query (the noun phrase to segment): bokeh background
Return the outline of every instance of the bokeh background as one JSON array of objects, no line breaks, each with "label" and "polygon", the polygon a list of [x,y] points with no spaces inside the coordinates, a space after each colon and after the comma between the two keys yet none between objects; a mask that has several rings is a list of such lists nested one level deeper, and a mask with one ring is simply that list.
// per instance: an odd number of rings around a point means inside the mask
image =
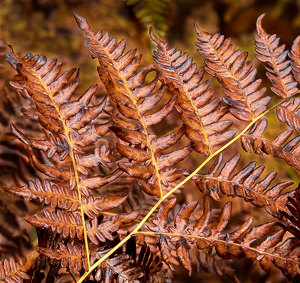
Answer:
[{"label": "bokeh background", "polygon": [[[143,56],[143,65],[152,64],[152,51],[154,47],[148,35],[149,26],[152,26],[157,34],[171,45],[189,52],[196,62],[203,67],[203,61],[197,52],[194,43],[197,37],[192,24],[196,21],[201,28],[211,33],[220,33],[232,38],[235,46],[248,51],[250,60],[253,60],[258,69],[258,77],[265,78],[263,66],[256,63],[254,56],[254,45],[255,21],[260,14],[266,13],[263,23],[265,30],[272,34],[276,33],[286,45],[289,50],[294,40],[300,33],[300,0],[123,0],[85,0],[0,0],[0,122],[1,134],[8,133],[5,139],[0,138],[0,171],[2,166],[6,168],[9,164],[1,162],[11,161],[13,170],[21,170],[13,167],[14,159],[5,158],[8,153],[2,149],[11,144],[12,137],[9,133],[9,123],[14,121],[18,114],[11,102],[11,90],[7,84],[13,73],[4,61],[4,52],[9,50],[5,43],[13,46],[14,50],[20,55],[24,55],[28,52],[35,53],[49,57],[56,57],[68,67],[79,67],[81,71],[81,90],[86,89],[91,84],[99,81],[96,69],[97,62],[91,59],[87,49],[83,44],[82,35],[73,18],[72,10],[86,17],[94,29],[100,28],[114,36],[126,39],[128,48],[136,47]],[[12,204],[16,206],[22,212],[16,216],[8,213],[7,204],[10,200],[3,194],[0,200],[0,254],[2,248],[1,237],[7,238],[11,237],[7,232],[11,227],[14,237],[13,241],[22,243],[9,246],[6,238],[5,242],[11,249],[21,247],[30,249],[32,237],[29,228],[18,224],[19,217],[29,212],[24,203],[16,199]],[[286,282],[278,271],[269,275],[257,268],[250,270],[250,262],[244,260],[233,265],[241,282]],[[271,157],[262,158],[254,155],[243,154],[242,166],[253,160],[257,160],[259,164],[264,164],[268,170],[278,171],[279,180],[292,179],[299,183],[299,175],[291,168]],[[232,222],[239,223],[243,216],[250,214],[256,218],[256,225],[267,220],[265,210],[253,210],[252,207],[236,199]],[[228,282],[227,278],[201,272],[193,274],[190,279],[184,270],[178,270],[173,282]],[[277,135],[272,129],[284,130],[284,125],[278,124],[277,118],[272,113],[268,117],[270,130],[267,134],[268,138],[272,139]],[[233,152],[241,151],[241,146],[237,143],[225,152],[226,157]],[[202,161],[195,155],[189,162],[190,168],[194,168]],[[194,188],[186,188],[186,200],[191,200],[195,195]],[[104,95],[105,91],[100,83],[99,95]],[[228,199],[224,198],[216,207],[221,207]],[[3,223],[12,223],[12,227],[3,226]],[[213,83],[217,89],[219,84],[213,79]],[[23,158],[18,151],[17,158]],[[9,152],[13,156],[16,152]],[[272,95],[269,90],[267,95]],[[4,175],[0,179],[1,184]],[[268,86],[266,79],[264,83]],[[206,168],[203,173],[207,172]]]},{"label": "bokeh background", "polygon": [[248,51],[252,57],[253,49],[253,34],[255,30],[255,24],[257,17],[263,13],[267,14],[264,20],[264,27],[271,33],[276,33],[289,48],[300,31],[300,0],[148,0],[30,0],[0,0],[0,36],[9,44],[13,45],[17,52],[37,52],[46,56],[62,58],[64,62],[82,68],[82,80],[87,83],[97,78],[94,69],[89,67],[94,63],[89,58],[88,51],[83,47],[81,35],[72,15],[72,10],[76,11],[87,18],[93,27],[108,31],[113,35],[127,40],[129,47],[137,47],[143,54],[145,64],[151,62],[152,58],[151,51],[152,47],[148,35],[149,26],[153,26],[157,33],[171,44],[188,51],[196,60],[200,60],[194,47],[196,36],[192,25],[196,20],[200,26],[211,33],[219,32],[234,39],[237,46]]}]

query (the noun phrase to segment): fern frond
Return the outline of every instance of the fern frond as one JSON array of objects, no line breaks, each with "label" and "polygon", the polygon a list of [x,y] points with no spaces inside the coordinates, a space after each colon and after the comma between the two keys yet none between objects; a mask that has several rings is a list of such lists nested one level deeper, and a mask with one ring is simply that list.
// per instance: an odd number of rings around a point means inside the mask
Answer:
[{"label": "fern frond", "polygon": [[[267,119],[263,119],[258,123],[254,124],[254,126],[246,133],[241,137],[241,141],[243,148],[247,153],[252,151],[259,155],[263,155],[263,153],[272,155],[273,156],[284,160],[288,164],[298,170],[300,170],[300,135],[288,141],[293,132],[290,128],[282,132],[272,141],[270,141],[262,137],[262,136],[266,129],[268,123]],[[284,142],[286,144],[283,146]]]},{"label": "fern frond", "polygon": [[219,195],[221,194],[232,197],[239,197],[243,198],[248,202],[258,207],[264,207],[268,213],[277,218],[282,218],[281,211],[288,211],[289,198],[295,193],[293,192],[282,193],[282,192],[295,183],[292,181],[288,181],[276,184],[276,185],[270,188],[270,185],[275,178],[277,174],[276,172],[271,172],[259,180],[265,168],[263,165],[256,167],[256,162],[249,163],[245,168],[233,175],[234,170],[238,165],[241,156],[238,154],[229,159],[221,168],[223,157],[221,153],[208,174],[199,175],[195,182],[202,193],[208,191],[215,200],[219,200]]},{"label": "fern frond", "polygon": [[107,217],[107,219],[98,225],[98,219],[94,218],[91,222],[87,223],[87,226],[88,236],[92,242],[96,245],[99,245],[99,242],[104,242],[107,240],[113,241],[115,237],[112,235],[116,232],[117,232],[123,227],[130,224],[138,218],[139,212],[137,211],[132,211],[131,213],[125,214],[127,213],[121,214],[119,214],[115,216],[111,216]]},{"label": "fern frond", "polygon": [[225,275],[227,277],[233,282],[237,283],[241,283],[235,274],[233,269],[227,261],[223,259],[221,259],[215,254],[209,254],[203,250],[194,249],[196,256],[195,262],[197,266],[197,271],[203,270],[208,273],[216,274],[219,276]]},{"label": "fern frond", "polygon": [[60,233],[65,238],[77,238],[81,240],[83,239],[83,232],[84,232],[80,215],[80,212],[76,211],[74,212],[70,212],[57,209],[57,210],[44,209],[40,212],[34,215],[30,216],[25,216],[24,218],[27,222],[36,227],[50,229],[54,232]]},{"label": "fern frond", "polygon": [[[65,211],[57,209],[55,210],[44,209],[44,210],[32,216],[26,216],[24,219],[29,223],[36,227],[50,229],[62,235],[63,238],[70,239],[74,239],[76,238],[80,240],[84,239],[84,231],[79,211],[71,212]],[[139,214],[136,210],[128,214],[120,214],[116,216],[109,216],[104,222],[99,224],[97,218],[93,218],[90,222],[86,222],[87,237],[90,241],[96,245],[107,240],[113,240],[114,238],[112,234],[118,231],[122,227],[130,223],[136,219]]]},{"label": "fern frond", "polygon": [[[110,124],[95,125],[92,121],[98,117],[105,105],[105,99],[95,106],[88,106],[97,89],[97,85],[92,85],[83,95],[76,99],[75,92],[79,82],[79,71],[74,68],[61,73],[62,66],[55,58],[48,60],[43,56],[28,54],[22,58],[18,57],[11,48],[11,52],[6,55],[6,59],[9,63],[18,73],[15,77],[15,81],[10,83],[16,88],[26,93],[27,97],[34,102],[36,109],[35,113],[46,132],[51,132],[42,140],[38,140],[27,137],[18,129],[12,125],[12,131],[21,141],[30,147],[30,159],[34,167],[45,175],[58,181],[62,180],[70,184],[70,190],[76,189],[81,219],[77,219],[78,215],[76,211],[72,213],[58,212],[59,214],[45,210],[45,220],[48,216],[49,227],[52,227],[53,231],[64,228],[57,226],[59,221],[66,215],[65,223],[70,219],[70,225],[62,232],[66,236],[83,233],[88,263],[89,262],[88,239],[85,224],[84,210],[82,204],[82,194],[87,198],[90,194],[89,189],[102,186],[115,179],[121,174],[119,170],[115,170],[110,176],[90,176],[88,169],[107,161],[109,154],[106,150],[95,150],[95,155],[83,157],[87,148],[91,143],[95,142],[109,131]],[[34,148],[47,152],[49,158],[53,158],[55,166],[41,163],[33,152]],[[43,227],[36,216],[27,218],[38,227]],[[55,162],[56,153],[62,163]],[[74,226],[82,224],[81,228]],[[114,155],[112,161],[116,160]]]},{"label": "fern frond", "polygon": [[[27,54],[24,58],[17,57],[11,49],[11,53],[7,55],[7,60],[18,73],[15,77],[15,81],[11,83],[15,88],[26,91],[33,100],[36,106],[39,120],[42,126],[51,133],[45,140],[36,140],[28,137],[12,125],[12,131],[22,142],[33,147],[43,151],[48,152],[48,157],[53,157],[55,153],[59,153],[59,159],[62,161],[69,157],[66,161],[73,163],[74,177],[66,169],[62,174],[56,169],[40,163],[32,156],[33,163],[38,170],[50,177],[59,178],[67,180],[79,178],[78,171],[82,166],[75,164],[77,159],[82,162],[84,158],[79,159],[78,155],[83,154],[85,147],[96,141],[109,131],[109,124],[95,126],[90,124],[103,110],[105,103],[105,99],[95,106],[87,107],[89,103],[96,91],[98,85],[92,85],[79,99],[71,100],[79,83],[79,72],[72,78],[77,69],[68,70],[61,74],[62,64],[58,64],[56,58],[48,60],[43,56]],[[85,195],[89,195],[87,188],[80,184],[80,179],[77,184]],[[95,162],[101,156],[95,156],[92,166],[94,166]],[[82,165],[87,166],[88,162]]]},{"label": "fern frond", "polygon": [[300,84],[300,36],[298,36],[294,41],[291,52],[290,51],[289,56],[291,59],[291,65],[293,74],[296,81]]},{"label": "fern frond", "polygon": [[197,50],[205,59],[206,66],[205,69],[208,73],[214,77],[216,77],[223,87],[224,101],[229,106],[229,110],[233,116],[241,120],[250,121],[265,111],[270,100],[270,96],[263,97],[266,90],[265,88],[259,89],[262,79],[255,79],[257,71],[253,66],[252,62],[247,60],[247,52],[243,52],[239,49],[236,49],[232,43],[230,38],[225,39],[223,35],[218,34],[212,35],[203,31],[195,24],[195,28],[198,36],[197,38],[199,42],[196,42]]},{"label": "fern frond", "polygon": [[289,224],[285,226],[287,230],[288,230],[292,233],[297,237],[300,238],[300,183],[295,191],[294,197],[290,197],[288,198],[289,202],[287,205],[288,211],[280,211],[282,215],[288,219]]},{"label": "fern frond", "polygon": [[14,282],[21,283],[25,281],[23,280],[31,280],[31,275],[27,274],[30,269],[32,269],[36,259],[38,258],[39,254],[38,252],[34,251],[33,251],[25,258],[19,261],[14,260],[13,258],[5,259],[1,261],[0,262],[0,278],[1,282]]},{"label": "fern frond", "polygon": [[218,146],[224,144],[234,136],[236,132],[229,129],[233,121],[221,121],[222,116],[226,113],[226,107],[221,105],[222,98],[215,98],[215,91],[211,89],[209,81],[201,82],[203,78],[203,70],[198,70],[197,65],[193,62],[193,58],[188,57],[187,53],[182,54],[182,51],[175,48],[169,48],[167,43],[165,43],[155,36],[152,29],[150,29],[150,36],[157,46],[157,51],[154,51],[154,59],[157,69],[161,72],[164,82],[170,89],[172,93],[178,94],[178,99],[177,104],[180,110],[184,122],[187,127],[186,134],[191,141],[194,149],[199,152],[208,155],[212,153]]},{"label": "fern frond", "polygon": [[[88,270],[88,265],[83,246],[79,245],[75,242],[69,242],[65,245],[60,242],[58,249],[54,250],[49,248],[45,248],[39,247],[37,249],[40,254],[43,255],[52,260],[59,261],[61,265],[61,267],[66,268],[80,272]],[[91,262],[98,258],[94,251],[91,255]]]},{"label": "fern frond", "polygon": [[285,232],[283,229],[273,232],[277,224],[272,222],[252,227],[252,217],[232,233],[225,233],[224,231],[230,219],[231,211],[231,203],[226,203],[221,212],[219,218],[216,223],[210,225],[211,212],[209,200],[205,197],[202,217],[195,221],[191,221],[191,215],[199,203],[195,201],[183,206],[176,216],[175,221],[168,222],[168,215],[177,202],[173,200],[167,200],[160,209],[156,219],[152,221],[152,224],[147,225],[147,229],[153,232],[139,232],[151,236],[159,237],[159,242],[161,246],[161,250],[170,249],[176,249],[180,261],[186,269],[191,270],[191,262],[188,253],[191,245],[195,245],[200,250],[204,249],[210,251],[214,248],[219,256],[226,259],[245,257],[259,263],[264,270],[268,271],[274,266],[280,269],[284,275],[290,279],[295,278],[299,271],[298,258],[300,254],[300,249],[299,240],[293,237],[283,240]]},{"label": "fern frond", "polygon": [[145,80],[148,73],[154,70],[151,67],[140,69],[141,56],[136,54],[136,50],[132,49],[124,54],[126,44],[123,39],[118,43],[116,38],[110,38],[109,33],[104,33],[100,30],[97,32],[93,31],[84,18],[74,13],[77,23],[85,35],[85,41],[93,57],[97,57],[99,62],[98,73],[108,92],[117,106],[122,118],[118,117],[112,118],[117,122],[111,129],[123,142],[118,142],[116,147],[119,153],[131,161],[119,163],[120,168],[128,174],[141,179],[139,183],[141,187],[147,194],[161,197],[169,185],[168,180],[171,172],[168,168],[188,156],[191,151],[189,146],[165,155],[161,155],[160,151],[174,145],[183,134],[185,130],[181,129],[162,138],[157,137],[149,134],[147,128],[160,122],[171,112],[176,102],[176,97],[171,98],[157,113],[146,114],[156,106],[163,96],[164,90],[163,86],[158,86],[158,75],[146,85]]},{"label": "fern frond", "polygon": [[130,250],[129,245],[126,245],[126,253],[122,253],[106,260],[104,264],[97,271],[95,277],[101,283],[103,279],[106,282],[115,282],[119,283],[124,282],[133,282],[142,283],[147,282],[170,283],[171,281],[167,275],[167,271],[164,267],[159,256],[154,256],[151,252],[148,246],[143,245],[138,252],[136,246],[133,247],[133,250]]},{"label": "fern frond", "polygon": [[140,213],[138,219],[137,217],[137,221],[141,221],[152,207],[154,206],[157,200],[158,199],[154,196],[150,196],[146,194],[141,190],[135,186],[129,190],[127,199],[123,202],[122,206],[122,210],[127,213],[129,213],[138,209]]},{"label": "fern frond", "polygon": [[285,98],[293,96],[298,90],[297,83],[294,78],[292,74],[292,69],[290,64],[290,60],[286,60],[288,53],[285,49],[285,44],[279,45],[279,38],[276,38],[276,34],[271,35],[265,32],[262,26],[262,20],[265,15],[266,14],[262,14],[257,20],[257,34],[255,37],[255,49],[257,53],[255,56],[260,62],[266,63],[265,67],[267,71],[266,75],[272,84],[271,88],[274,93],[281,97]]},{"label": "fern frond", "polygon": [[[4,187],[5,190],[11,194],[24,198],[35,200],[40,203],[47,205],[54,209],[57,208],[75,211],[80,207],[80,203],[77,195],[77,191],[72,189],[71,185],[67,186],[58,185],[45,178],[42,182],[40,179],[36,178],[35,182],[29,181],[28,183],[28,187],[25,186],[21,187]],[[126,200],[127,196],[125,195],[104,193],[101,197],[97,197],[91,196],[82,198],[82,204],[83,210],[86,215],[91,218],[97,217],[101,215],[101,213],[112,209],[118,207]]]},{"label": "fern frond", "polygon": [[96,197],[90,196],[87,198],[83,198],[83,209],[85,214],[91,218],[95,218],[100,216],[103,212],[106,212],[112,209],[120,207],[124,202],[127,198],[129,196],[122,194],[116,194],[105,193],[99,197]]},{"label": "fern frond", "polygon": [[288,126],[292,128],[298,132],[300,132],[300,97],[296,97],[293,99],[288,99],[276,108],[277,114],[278,119],[282,122],[288,124]]},{"label": "fern frond", "polygon": [[44,203],[45,205],[49,205],[53,208],[57,208],[56,207],[74,211],[78,209],[80,205],[76,191],[72,190],[68,187],[60,186],[53,183],[47,179],[45,179],[42,181],[36,177],[35,182],[29,181],[28,183],[28,187],[24,186],[20,188],[14,187],[3,187],[6,191],[13,195],[19,196],[23,198],[28,198],[33,200],[37,200],[40,203]]}]

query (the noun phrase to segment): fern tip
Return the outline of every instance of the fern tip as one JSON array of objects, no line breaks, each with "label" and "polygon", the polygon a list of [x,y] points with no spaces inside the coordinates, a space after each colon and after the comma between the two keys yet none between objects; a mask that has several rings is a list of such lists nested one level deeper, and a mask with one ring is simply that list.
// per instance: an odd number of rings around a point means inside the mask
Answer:
[{"label": "fern tip", "polygon": [[262,27],[262,21],[265,15],[265,13],[263,13],[263,14],[259,16],[256,22],[257,32],[258,35],[261,36],[261,34],[265,32],[263,28]]}]

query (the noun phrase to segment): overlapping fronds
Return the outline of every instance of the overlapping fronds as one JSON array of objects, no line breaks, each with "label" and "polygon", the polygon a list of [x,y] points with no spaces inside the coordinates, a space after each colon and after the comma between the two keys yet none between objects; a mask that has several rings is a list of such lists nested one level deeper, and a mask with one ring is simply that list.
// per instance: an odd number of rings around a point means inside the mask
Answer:
[{"label": "overlapping fronds", "polygon": [[150,83],[146,84],[145,81],[147,75],[154,70],[151,66],[141,69],[140,68],[141,55],[136,55],[136,49],[131,49],[124,55],[126,44],[124,40],[118,42],[116,38],[110,38],[109,33],[104,33],[100,30],[96,32],[91,29],[85,18],[75,14],[78,25],[85,34],[85,41],[93,57],[98,58],[99,63],[98,72],[101,79],[113,101],[116,103],[120,115],[112,117],[114,125],[110,128],[120,140],[116,145],[118,152],[123,156],[127,158],[130,162],[120,162],[119,167],[129,175],[140,179],[139,184],[144,191],[149,195],[162,196],[165,191],[169,189],[169,184],[180,178],[184,169],[169,169],[169,167],[188,156],[191,150],[190,145],[166,154],[160,152],[167,149],[175,144],[181,138],[185,130],[184,126],[163,137],[159,137],[149,133],[148,128],[160,122],[171,112],[175,105],[176,101],[176,97],[172,97],[161,109],[154,113],[148,114],[159,103],[164,93],[164,87],[158,83],[158,74]]},{"label": "overlapping fronds", "polygon": [[268,123],[267,119],[263,119],[258,123],[254,124],[254,126],[246,133],[241,137],[241,142],[243,147],[246,152],[250,152],[252,151],[260,155],[269,154],[277,158],[283,159],[286,163],[300,171],[300,136],[288,140],[291,135],[293,134],[293,130],[289,128],[280,133],[273,141],[269,141],[262,136],[266,129]]},{"label": "overlapping fronds", "polygon": [[209,192],[210,196],[216,200],[220,200],[220,196],[221,194],[232,197],[240,197],[258,207],[264,207],[266,211],[275,217],[281,218],[281,212],[283,211],[288,212],[288,207],[289,199],[295,192],[284,192],[284,190],[290,187],[295,182],[291,181],[287,181],[279,183],[272,187],[269,187],[277,174],[276,172],[269,172],[265,177],[261,177],[265,168],[263,165],[256,167],[256,162],[251,162],[243,169],[237,172],[233,175],[234,170],[237,168],[240,158],[240,154],[235,155],[230,159],[221,167],[223,157],[221,153],[211,169],[209,173],[204,175],[199,175],[196,180],[196,183],[201,192]]},{"label": "overlapping fronds", "polygon": [[[28,187],[3,187],[6,191],[13,195],[19,196],[23,198],[27,198],[48,205],[53,208],[60,208],[68,210],[75,211],[80,207],[80,203],[78,199],[77,192],[76,190],[71,190],[70,187],[63,187],[57,184],[53,183],[47,179],[44,179],[42,183],[40,179],[36,179],[35,182],[29,181],[28,183]],[[107,193],[99,197],[90,196],[88,197],[82,197],[82,205],[84,213],[91,218],[98,217],[102,212],[107,211],[120,206],[125,200],[127,196],[123,194],[111,194]]]},{"label": "overlapping fronds", "polygon": [[31,253],[25,258],[19,261],[15,261],[15,260],[11,258],[0,261],[0,282],[15,283],[20,283],[25,282],[23,281],[31,278],[31,277],[28,273],[32,268],[35,262],[39,255],[39,253],[35,251]]},{"label": "overlapping fronds", "polygon": [[265,88],[260,88],[261,79],[255,79],[257,71],[253,66],[252,62],[247,60],[248,53],[235,48],[230,38],[225,39],[223,35],[218,34],[212,35],[203,31],[195,24],[198,42],[196,44],[198,48],[198,52],[206,59],[205,61],[206,65],[205,70],[214,77],[216,77],[223,87],[224,101],[230,106],[229,110],[233,116],[241,120],[250,121],[265,111],[267,106],[270,101],[270,96],[263,97],[266,90]]},{"label": "overlapping fronds", "polygon": [[150,196],[145,193],[141,190],[135,186],[129,190],[127,199],[122,204],[122,210],[127,213],[138,210],[140,212],[139,217],[135,220],[137,221],[141,221],[152,207],[154,206],[157,200],[158,199],[154,196]]},{"label": "overlapping fronds", "polygon": [[278,106],[276,110],[278,119],[282,122],[288,124],[288,126],[292,128],[298,132],[300,132],[300,97],[297,97],[293,99],[288,99],[283,103]]},{"label": "overlapping fronds", "polygon": [[182,54],[182,51],[175,48],[169,48],[167,44],[157,38],[154,34],[152,29],[150,29],[150,36],[157,46],[157,51],[154,51],[154,60],[158,70],[162,73],[162,77],[165,83],[170,89],[172,93],[178,93],[178,99],[177,104],[182,116],[182,119],[187,127],[186,134],[191,141],[194,149],[199,152],[208,155],[214,152],[217,147],[229,141],[235,135],[236,131],[229,129],[233,121],[222,121],[220,120],[227,111],[226,107],[221,103],[222,97],[216,97],[214,89],[210,88],[209,80],[201,83],[203,76],[203,70],[198,70],[197,65],[193,62],[193,58],[189,57],[187,53]]},{"label": "overlapping fronds", "polygon": [[151,252],[148,246],[142,246],[138,252],[135,245],[131,251],[127,244],[126,249],[126,253],[119,254],[112,258],[108,259],[105,263],[96,273],[95,278],[98,282],[102,282],[104,280],[111,283],[116,282],[133,282],[142,283],[151,282],[164,283],[168,283],[172,282],[167,275],[167,269],[165,269],[163,264],[159,256],[154,256]]},{"label": "overlapping fronds", "polygon": [[[92,85],[78,100],[70,101],[79,83],[79,72],[74,69],[68,70],[61,74],[62,64],[57,63],[56,59],[47,60],[47,58],[43,56],[27,54],[24,58],[19,58],[12,51],[7,56],[7,60],[18,73],[12,85],[18,89],[26,91],[34,102],[37,110],[37,115],[41,124],[47,131],[51,132],[47,138],[43,140],[36,140],[28,137],[12,125],[12,131],[20,140],[26,144],[43,151],[48,152],[48,158],[53,157],[56,152],[59,156],[61,162],[70,156],[74,168],[76,162],[75,158],[75,154],[79,155],[85,148],[93,143],[108,132],[108,124],[95,126],[90,124],[102,111],[105,104],[102,100],[97,106],[86,107],[89,103],[96,91],[97,85]],[[85,177],[80,180],[76,168],[72,175],[67,168],[60,168],[59,170],[51,166],[39,163],[33,155],[32,160],[35,168],[50,177],[68,181],[76,179],[77,185],[85,195],[89,195],[88,189],[95,188],[96,184],[100,186],[112,181],[113,177],[119,176],[119,172],[115,172],[112,178],[93,177],[93,186]],[[89,156],[90,162],[86,161],[84,165],[87,169],[101,164],[102,158],[96,154]],[[74,79],[72,76],[76,71]]]},{"label": "overlapping fronds", "polygon": [[190,245],[195,245],[199,249],[205,249],[209,251],[214,248],[219,256],[226,259],[245,257],[258,262],[264,270],[268,271],[274,266],[278,268],[290,279],[294,278],[299,272],[298,259],[300,252],[299,240],[292,237],[284,239],[285,231],[281,229],[276,230],[276,223],[268,223],[252,227],[253,218],[250,218],[243,224],[234,231],[230,233],[225,233],[224,231],[230,219],[231,211],[231,202],[225,204],[216,223],[210,224],[211,212],[211,206],[209,200],[205,197],[203,205],[203,213],[201,217],[195,221],[191,221],[191,216],[198,204],[197,201],[193,201],[188,204],[183,206],[176,216],[175,221],[168,222],[168,215],[175,206],[176,199],[167,200],[160,209],[156,219],[146,227],[149,229],[148,235],[158,236],[161,252],[164,260],[167,260],[172,249],[176,250],[179,260],[184,267],[191,272],[191,261],[189,255]]},{"label": "overlapping fronds", "polygon": [[[54,261],[59,261],[62,267],[66,268],[80,272],[84,270],[87,270],[88,268],[87,260],[85,254],[84,247],[75,242],[69,242],[65,245],[61,243],[58,248],[59,249],[55,250],[48,248],[42,248],[40,247],[37,249],[40,254],[45,256],[49,258]],[[96,253],[92,253],[91,260],[92,263],[97,257]]]},{"label": "overlapping fronds", "polygon": [[[141,283],[152,282],[164,283],[171,282],[167,275],[167,269],[165,269],[159,257],[153,255],[147,246],[143,246],[137,251],[137,246],[133,246],[126,244],[126,252],[119,252],[107,260],[104,265],[100,266],[96,272],[94,278],[95,282],[137,282]],[[39,253],[46,256],[52,260],[60,262],[61,266],[70,270],[81,272],[88,269],[87,262],[84,252],[76,242],[69,242],[66,244],[60,244],[59,249],[55,251],[48,248],[38,248]],[[91,256],[91,262],[94,262],[97,258],[101,257],[101,254],[107,252],[105,251],[98,253],[93,252]]]},{"label": "overlapping fronds", "polygon": [[[84,230],[80,215],[80,212],[70,212],[58,209],[56,210],[44,209],[44,210],[34,215],[25,217],[25,220],[36,227],[50,229],[62,235],[62,237],[69,239],[69,238],[73,239],[76,238],[80,240],[84,240]],[[107,239],[112,241],[114,238],[113,233],[117,232],[122,227],[129,224],[137,218],[139,213],[135,211],[128,214],[120,214],[116,216],[106,216],[104,223],[98,223],[98,219],[94,218],[90,221],[85,223],[86,225],[87,236],[90,241],[96,245],[100,242],[105,242]]]},{"label": "overlapping fronds", "polygon": [[[235,48],[230,39],[219,34],[211,35],[196,26],[198,51],[205,58],[205,70],[222,85],[223,93],[219,93],[212,88],[209,80],[203,81],[204,70],[198,67],[190,56],[160,40],[150,28],[150,36],[155,43],[154,64],[142,68],[141,57],[134,48],[126,52],[125,40],[120,41],[101,30],[93,31],[86,19],[74,13],[77,23],[84,34],[86,44],[92,56],[99,61],[98,74],[109,96],[99,98],[95,83],[80,96],[75,93],[79,83],[79,71],[75,68],[62,72],[62,66],[55,58],[49,60],[43,56],[28,54],[22,59],[11,50],[5,58],[17,73],[11,84],[23,98],[19,106],[15,107],[8,92],[10,110],[0,117],[0,126],[6,134],[10,125],[11,134],[0,140],[0,168],[36,168],[26,175],[16,170],[7,182],[2,178],[0,206],[1,222],[15,226],[20,230],[31,225],[30,236],[37,235],[37,241],[28,247],[35,250],[28,258],[19,262],[12,259],[0,261],[0,282],[47,282],[66,281],[71,277],[78,282],[171,282],[169,276],[176,274],[174,267],[180,264],[191,274],[200,267],[206,271],[229,277],[233,282],[239,282],[231,263],[234,259],[245,258],[258,264],[268,272],[276,266],[289,280],[299,281],[300,233],[300,187],[292,189],[293,181],[280,181],[272,184],[278,172],[263,173],[266,166],[258,166],[252,161],[242,169],[239,164],[242,157],[237,151],[224,164],[222,152],[240,138],[245,151],[281,159],[292,167],[300,171],[300,101],[297,97],[300,65],[300,38],[296,39],[289,54],[274,35],[267,34],[261,27],[262,15],[257,22],[256,50],[258,59],[266,63],[267,75],[272,84],[272,90],[283,99],[267,110],[270,97],[264,95],[266,88],[261,88],[262,80],[256,78],[256,70],[247,58],[247,53]],[[249,202],[256,208],[264,208],[269,215],[259,217],[259,226],[252,226],[254,218],[230,222],[232,204],[224,201],[223,197],[239,197],[240,202]],[[25,221],[21,226],[13,213],[5,211],[10,201],[5,199],[7,194],[43,205],[41,209],[32,204],[29,214],[24,209]],[[267,140],[263,135],[267,127],[266,115],[276,108],[278,120],[289,126],[272,141]],[[9,231],[0,223],[0,233],[12,242],[21,238],[14,228]],[[215,157],[215,163],[206,175],[201,170]],[[210,201],[210,197],[220,201],[218,207],[222,207],[220,215]],[[179,190],[190,180],[195,181],[200,191],[193,186]],[[0,244],[0,252],[7,253],[9,241]],[[20,112],[25,116],[24,122],[14,117]],[[271,215],[276,218],[276,222],[267,222]],[[204,161],[199,164],[199,152]],[[200,210],[198,201],[203,201],[203,206]],[[16,158],[6,160],[9,155]]]},{"label": "overlapping fronds", "polygon": [[[293,96],[298,90],[297,83],[294,78],[292,74],[292,68],[289,60],[286,59],[288,52],[285,48],[284,44],[280,45],[279,41],[280,39],[276,37],[276,34],[271,35],[265,32],[262,26],[262,21],[264,14],[257,19],[257,34],[255,37],[255,49],[257,53],[256,56],[257,59],[266,64],[265,67],[267,71],[266,75],[272,84],[271,90],[275,93],[281,97],[285,98]],[[297,58],[297,53],[295,53],[295,45],[293,55],[294,55],[293,62],[294,69],[297,73]]]}]

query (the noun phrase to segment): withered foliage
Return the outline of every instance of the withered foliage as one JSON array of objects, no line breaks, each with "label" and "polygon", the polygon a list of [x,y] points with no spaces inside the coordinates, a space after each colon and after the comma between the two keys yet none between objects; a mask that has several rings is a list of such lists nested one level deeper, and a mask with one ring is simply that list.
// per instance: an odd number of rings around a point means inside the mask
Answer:
[{"label": "withered foliage", "polygon": [[[93,30],[84,17],[74,13],[75,19],[84,36],[85,43],[92,57],[98,60],[98,75],[108,94],[101,98],[94,83],[81,96],[78,91],[80,73],[78,69],[63,70],[63,64],[44,56],[28,54],[23,57],[17,55],[11,46],[5,59],[17,73],[10,83],[20,97],[14,102],[8,88],[2,90],[11,109],[1,115],[1,126],[5,134],[1,139],[0,167],[14,177],[1,178],[1,190],[5,193],[40,205],[22,218],[34,227],[32,238],[37,238],[28,251],[8,256],[8,245],[0,245],[3,258],[0,263],[0,282],[68,282],[72,280],[92,282],[171,282],[180,266],[190,275],[202,270],[227,277],[234,282],[240,282],[234,267],[236,260],[245,258],[269,273],[277,269],[289,280],[296,282],[300,279],[300,186],[291,180],[275,180],[277,172],[264,172],[266,166],[253,161],[242,167],[243,155],[237,152],[227,157],[221,152],[240,138],[244,151],[281,159],[296,172],[300,170],[300,102],[297,87],[300,75],[300,38],[295,39],[291,52],[287,50],[275,35],[268,34],[262,27],[263,15],[258,18],[255,40],[256,59],[264,63],[271,88],[262,87],[253,63],[247,59],[248,53],[236,48],[230,39],[220,34],[211,35],[195,25],[198,51],[205,61],[205,67],[200,69],[189,55],[161,40],[151,27],[149,32],[155,46],[152,65],[144,66],[136,49],[126,50],[125,40],[120,41],[101,30]],[[222,201],[223,197],[237,198],[242,204],[262,208],[261,213],[267,212],[269,221],[241,216],[238,222],[233,220],[236,202],[225,202],[219,213],[215,208],[221,207],[214,201]],[[266,115],[276,109],[278,127],[282,129],[274,140],[265,134],[268,122]],[[185,183],[196,191],[194,200],[179,190]],[[207,76],[217,79],[223,89],[214,88]],[[1,229],[0,234],[10,240],[18,237]],[[280,97],[280,101],[272,107],[268,107],[274,94]],[[212,159],[216,160],[207,173],[202,168]],[[205,161],[194,171],[194,160],[200,159]],[[14,136],[8,134],[8,126]]]}]

